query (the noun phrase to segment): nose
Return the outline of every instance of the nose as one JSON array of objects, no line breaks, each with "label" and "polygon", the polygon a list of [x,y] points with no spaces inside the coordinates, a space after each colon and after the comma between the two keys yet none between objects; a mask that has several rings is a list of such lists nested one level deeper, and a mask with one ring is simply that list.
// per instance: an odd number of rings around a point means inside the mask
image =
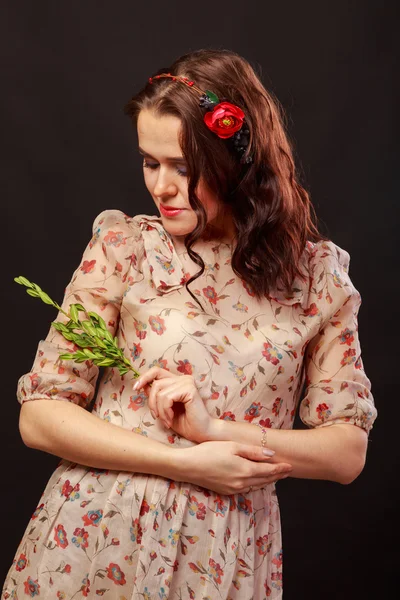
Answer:
[{"label": "nose", "polygon": [[163,171],[160,167],[158,174],[157,180],[155,186],[153,190],[154,195],[160,198],[164,197],[172,196],[176,195],[177,191],[177,187],[174,181],[173,175],[166,170]]}]

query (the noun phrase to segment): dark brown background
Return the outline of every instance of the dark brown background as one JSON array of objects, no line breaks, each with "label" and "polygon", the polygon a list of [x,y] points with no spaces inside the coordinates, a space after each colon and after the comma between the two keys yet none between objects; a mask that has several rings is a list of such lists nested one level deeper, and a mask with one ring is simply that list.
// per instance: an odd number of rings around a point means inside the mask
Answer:
[{"label": "dark brown background", "polygon": [[30,369],[39,339],[45,337],[55,310],[28,296],[12,279],[21,273],[41,286],[59,302],[91,234],[92,221],[103,208],[118,208],[131,215],[139,213],[158,214],[143,182],[140,159],[136,156],[131,126],[122,106],[157,68],[168,65],[180,54],[203,47],[231,48],[262,69],[263,83],[276,94],[286,109],[298,159],[318,214],[332,240],[351,254],[350,274],[363,299],[358,321],[365,368],[372,384],[379,415],[369,439],[367,466],[350,487],[323,481],[288,479],[278,483],[284,535],[284,600],[342,600],[387,598],[398,563],[398,383],[398,338],[399,259],[397,249],[398,157],[397,101],[393,83],[399,75],[395,45],[399,24],[389,2],[293,2],[139,2],[63,1],[20,2],[8,0],[0,5],[1,112],[2,252],[2,416],[1,575],[3,581],[23,532],[58,458],[25,447],[18,432],[19,405],[14,394],[19,376]]}]

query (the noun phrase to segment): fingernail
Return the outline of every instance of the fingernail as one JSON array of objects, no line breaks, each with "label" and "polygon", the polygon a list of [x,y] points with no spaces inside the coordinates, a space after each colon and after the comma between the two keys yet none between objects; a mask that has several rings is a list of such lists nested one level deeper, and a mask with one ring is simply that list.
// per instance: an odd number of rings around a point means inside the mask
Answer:
[{"label": "fingernail", "polygon": [[151,410],[150,409],[151,414],[154,420],[156,417],[155,413]]},{"label": "fingernail", "polygon": [[133,389],[136,390],[139,384],[139,380],[137,381],[136,382],[133,386]]},{"label": "fingernail", "polygon": [[263,449],[263,454],[267,456],[273,456],[275,453],[275,451],[267,449]]}]

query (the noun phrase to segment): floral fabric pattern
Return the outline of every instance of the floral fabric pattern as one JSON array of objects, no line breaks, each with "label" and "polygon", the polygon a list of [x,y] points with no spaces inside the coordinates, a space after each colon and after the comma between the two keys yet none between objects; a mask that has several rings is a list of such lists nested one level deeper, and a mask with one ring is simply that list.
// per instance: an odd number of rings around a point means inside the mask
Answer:
[{"label": "floral fabric pattern", "polygon": [[[296,279],[290,295],[277,290],[259,302],[248,285],[236,276],[231,267],[232,246],[219,242],[206,242],[194,247],[202,256],[207,268],[189,287],[203,306],[202,311],[185,288],[185,281],[199,269],[185,253],[178,254],[159,217],[140,214],[132,218],[115,209],[100,212],[93,223],[93,235],[65,292],[63,310],[76,301],[101,314],[136,369],[143,372],[156,364],[177,374],[192,374],[206,406],[213,417],[284,429],[292,428],[296,410],[308,427],[323,427],[342,422],[370,431],[377,415],[370,384],[363,367],[357,322],[361,297],[348,276],[350,255],[331,241],[307,244],[302,257],[303,279]],[[106,599],[259,600],[282,598],[283,558],[279,504],[275,484],[244,494],[225,496],[195,485],[152,475],[92,468],[62,459],[51,477],[28,524],[4,584],[3,598],[29,597],[62,599],[102,597]],[[75,403],[110,422],[177,449],[195,445],[152,418],[144,391],[134,392],[131,373],[121,377],[117,369],[105,368],[94,399],[99,369],[89,361],[77,363],[59,358],[60,353],[74,351],[75,347],[51,327],[45,339],[39,342],[31,371],[21,376],[17,386],[18,402],[52,399]],[[60,313],[56,319],[63,322],[67,319]]]}]

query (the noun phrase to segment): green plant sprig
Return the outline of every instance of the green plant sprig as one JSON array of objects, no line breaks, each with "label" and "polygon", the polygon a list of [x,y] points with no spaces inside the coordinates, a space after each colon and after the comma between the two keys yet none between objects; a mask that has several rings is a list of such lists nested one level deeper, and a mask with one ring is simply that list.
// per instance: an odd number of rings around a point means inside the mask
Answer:
[{"label": "green plant sprig", "polygon": [[[60,358],[64,360],[70,359],[80,363],[90,359],[96,366],[117,367],[121,376],[131,370],[136,378],[140,376],[125,356],[122,349],[118,345],[118,339],[109,332],[103,318],[95,312],[86,310],[84,306],[79,303],[71,304],[69,308],[69,315],[36,284],[21,276],[14,278],[15,283],[28,287],[26,291],[30,296],[39,298],[46,304],[52,305],[70,320],[65,324],[53,321],[52,326],[63,335],[63,337],[83,349],[72,353],[60,354]],[[88,319],[81,321],[79,317],[79,312],[84,312]]]}]

